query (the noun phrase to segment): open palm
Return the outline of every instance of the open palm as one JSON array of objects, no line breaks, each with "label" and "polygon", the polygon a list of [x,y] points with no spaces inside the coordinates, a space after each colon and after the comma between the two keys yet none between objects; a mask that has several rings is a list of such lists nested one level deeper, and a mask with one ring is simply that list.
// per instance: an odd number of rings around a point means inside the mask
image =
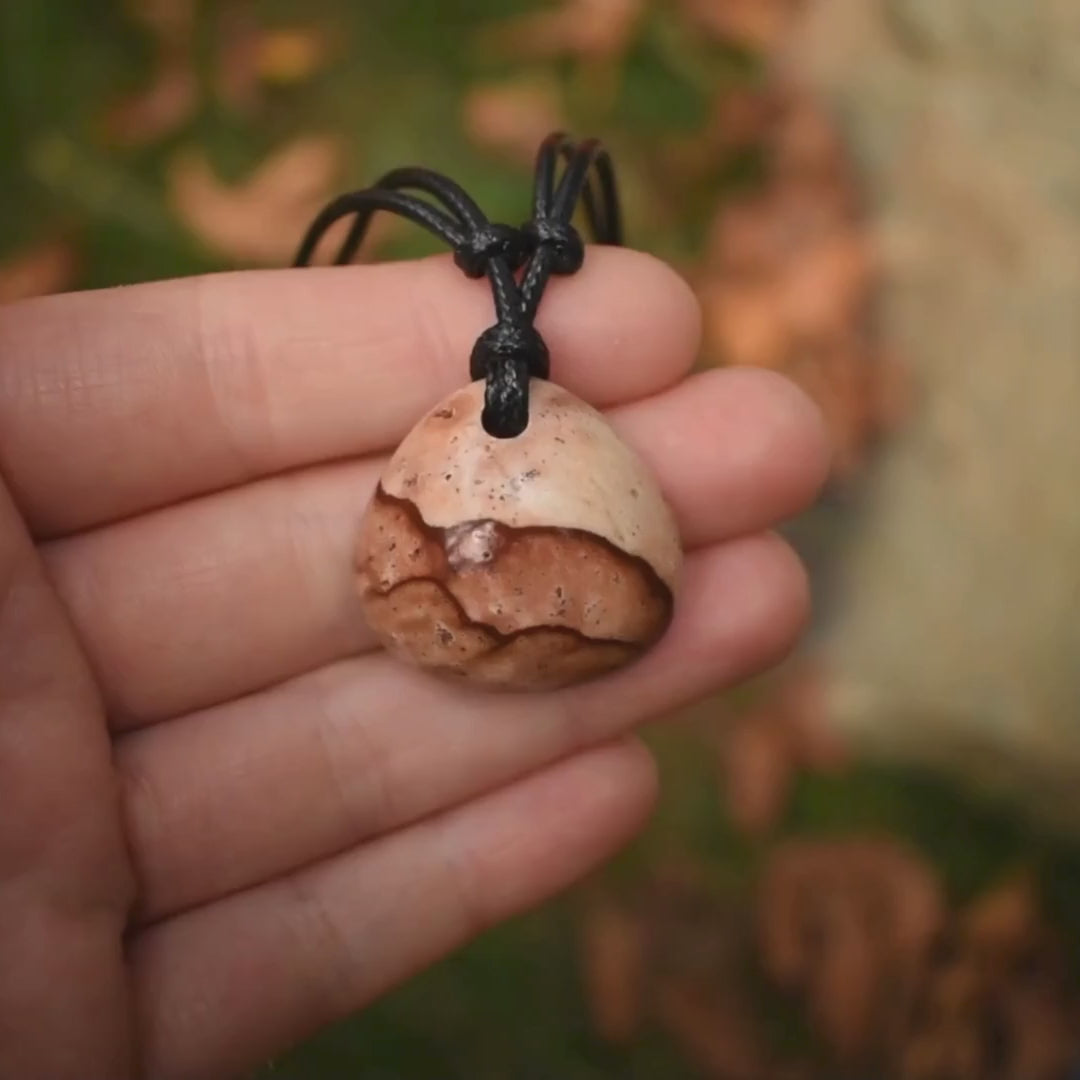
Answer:
[{"label": "open palm", "polygon": [[214,1077],[234,1075],[353,1010],[481,930],[563,887],[627,840],[650,809],[655,783],[650,760],[628,731],[774,661],[792,644],[806,613],[806,585],[797,559],[767,529],[814,497],[826,465],[816,412],[786,381],[763,372],[731,370],[685,377],[697,346],[698,316],[690,292],[672,273],[642,254],[595,248],[575,279],[553,282],[537,323],[552,351],[554,379],[601,407],[654,469],[676,513],[689,553],[675,621],[662,644],[630,670],[548,696],[495,696],[443,685],[384,656],[363,624],[353,582],[354,532],[386,455],[426,408],[465,379],[470,345],[491,319],[488,290],[461,278],[448,258],[373,267],[230,274],[37,300],[0,311],[0,627],[0,1077]]}]

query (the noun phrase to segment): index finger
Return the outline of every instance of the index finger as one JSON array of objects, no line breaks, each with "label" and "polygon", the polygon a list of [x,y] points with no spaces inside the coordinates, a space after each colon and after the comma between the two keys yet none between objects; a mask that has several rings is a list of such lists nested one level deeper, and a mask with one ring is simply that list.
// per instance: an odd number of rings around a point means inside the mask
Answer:
[{"label": "index finger", "polygon": [[[446,256],[417,261],[355,267],[229,273],[33,300],[0,311],[0,462],[31,529],[38,537],[62,535],[299,466],[388,449],[437,400],[468,379],[469,354],[477,335],[495,320],[487,285],[465,279]],[[619,249],[591,247],[581,272],[550,284],[536,322],[552,353],[552,377],[599,407],[645,396],[680,378],[693,363],[700,323],[692,292],[672,271],[650,256]]]}]

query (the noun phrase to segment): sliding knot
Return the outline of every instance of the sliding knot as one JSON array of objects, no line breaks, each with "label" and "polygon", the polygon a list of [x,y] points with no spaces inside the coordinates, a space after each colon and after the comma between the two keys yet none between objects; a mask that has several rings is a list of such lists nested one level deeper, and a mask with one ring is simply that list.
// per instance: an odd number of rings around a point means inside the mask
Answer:
[{"label": "sliding knot", "polygon": [[552,253],[551,269],[553,273],[564,275],[575,273],[584,264],[585,248],[580,235],[572,224],[549,218],[540,217],[525,224],[521,230],[535,249],[543,248]]},{"label": "sliding knot", "polygon": [[498,257],[505,258],[512,272],[516,272],[526,261],[530,253],[529,243],[521,230],[504,224],[492,223],[473,229],[454,250],[454,263],[470,278],[480,278],[486,274],[491,259]]}]

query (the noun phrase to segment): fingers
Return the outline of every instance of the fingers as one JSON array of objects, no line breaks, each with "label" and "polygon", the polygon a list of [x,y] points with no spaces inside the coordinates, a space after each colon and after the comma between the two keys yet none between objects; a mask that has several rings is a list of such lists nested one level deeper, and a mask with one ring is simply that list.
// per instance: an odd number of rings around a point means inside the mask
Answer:
[{"label": "fingers", "polygon": [[162,1080],[238,1075],[329,1022],[348,1014],[489,926],[535,904],[572,882],[626,841],[644,820],[655,795],[655,771],[644,749],[625,741],[586,753],[479,800],[279,881],[159,924],[136,938],[131,954],[146,1073]]},{"label": "fingers", "polygon": [[772,527],[802,511],[816,498],[829,470],[829,443],[819,411],[803,391],[785,377],[762,369],[733,368],[709,371],[687,380],[666,394],[625,406],[611,414],[614,425],[651,465],[677,515],[684,542],[689,548]]},{"label": "fingers", "polygon": [[586,746],[601,742],[749,675],[778,659],[792,644],[805,619],[808,601],[804,572],[793,552],[777,538],[762,534],[696,553],[687,564],[684,597],[668,635],[652,653],[617,675],[555,695],[511,696],[471,692],[417,675],[380,653],[340,664],[256,696],[127,736],[116,744],[116,760],[123,782],[129,841],[141,880],[141,918],[154,919],[282,874],[491,790]]},{"label": "fingers", "polygon": [[56,543],[44,551],[46,562],[92,660],[115,729],[137,726],[241,695],[375,645],[361,612],[355,581],[355,539],[363,509],[379,474],[376,462],[326,466],[270,479]]},{"label": "fingers", "polygon": [[88,669],[6,490],[0,485],[0,1078],[34,1077],[76,1080],[86,1075],[87,1062],[119,1080],[131,1075],[125,967],[121,943],[132,886],[121,830],[104,717]]},{"label": "fingers", "polygon": [[[478,334],[495,320],[487,284],[465,279],[448,257],[375,266],[233,273],[35,300],[0,310],[0,459],[25,516],[38,536],[64,534],[298,466],[388,449],[438,399],[467,379],[470,350]],[[620,249],[590,248],[583,269],[571,279],[554,280],[536,321],[551,350],[554,378],[591,401],[605,406],[653,393],[686,373],[697,349],[700,318],[691,291],[673,272],[651,257]]]},{"label": "fingers", "polygon": [[[52,544],[45,550],[50,569],[93,658],[117,727],[133,726],[239,696],[373,646],[363,622],[353,580],[353,548],[358,522],[382,465],[373,462],[322,467],[250,485]],[[825,442],[815,411],[799,390],[780,377],[756,371],[708,372],[656,397],[614,411],[615,425],[649,462],[674,506],[686,544],[693,546],[764,528],[802,508],[815,495],[826,468]]]}]

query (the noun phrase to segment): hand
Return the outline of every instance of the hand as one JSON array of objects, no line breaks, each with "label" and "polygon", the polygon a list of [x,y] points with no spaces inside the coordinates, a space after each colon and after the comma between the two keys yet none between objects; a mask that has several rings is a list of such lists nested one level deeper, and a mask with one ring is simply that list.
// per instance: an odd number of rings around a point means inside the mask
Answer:
[{"label": "hand", "polygon": [[783,378],[745,369],[685,377],[698,343],[698,315],[690,292],[672,273],[642,254],[595,248],[580,275],[552,284],[538,319],[559,382],[601,407],[653,467],[676,512],[689,553],[675,620],[663,643],[630,669],[569,691],[509,699],[442,685],[383,655],[359,618],[351,565],[355,529],[385,456],[428,406],[465,380],[471,342],[492,319],[487,289],[463,279],[446,258],[370,267],[231,274],[41,299],[0,311],[0,571],[0,1076],[16,1078],[220,1077],[240,1072],[372,999],[490,925],[559,891],[631,837],[651,808],[654,768],[630,730],[776,661],[792,645],[807,612],[807,589],[798,559],[766,529],[812,500],[827,468],[824,439],[814,408]]}]

